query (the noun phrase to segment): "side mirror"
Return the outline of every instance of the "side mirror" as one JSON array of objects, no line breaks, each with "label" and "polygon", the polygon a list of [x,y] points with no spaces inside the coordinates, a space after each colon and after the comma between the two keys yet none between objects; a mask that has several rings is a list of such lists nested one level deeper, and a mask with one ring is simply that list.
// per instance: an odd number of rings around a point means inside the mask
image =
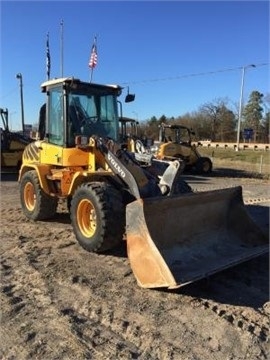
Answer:
[{"label": "side mirror", "polygon": [[129,87],[126,88],[128,89],[127,94],[125,100],[126,103],[134,101],[135,97],[135,94],[130,94],[129,91]]},{"label": "side mirror", "polygon": [[135,100],[135,94],[127,94],[125,98],[125,101],[126,103],[131,102]]}]

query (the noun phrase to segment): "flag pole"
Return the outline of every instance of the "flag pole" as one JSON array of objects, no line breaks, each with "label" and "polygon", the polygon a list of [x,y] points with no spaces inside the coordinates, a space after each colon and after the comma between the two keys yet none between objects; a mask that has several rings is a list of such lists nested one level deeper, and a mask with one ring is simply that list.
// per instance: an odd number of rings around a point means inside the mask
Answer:
[{"label": "flag pole", "polygon": [[63,60],[64,62],[63,57],[64,59],[63,52],[63,24],[64,26],[63,20],[61,20],[60,25],[60,55],[61,53],[60,58],[60,73],[62,78],[63,76]]},{"label": "flag pole", "polygon": [[49,39],[49,32],[47,32],[46,49],[46,64],[47,80],[51,79],[50,78],[50,74],[51,62],[50,56]]},{"label": "flag pole", "polygon": [[92,66],[91,70],[90,81],[91,84],[93,76],[93,72],[94,68]]}]

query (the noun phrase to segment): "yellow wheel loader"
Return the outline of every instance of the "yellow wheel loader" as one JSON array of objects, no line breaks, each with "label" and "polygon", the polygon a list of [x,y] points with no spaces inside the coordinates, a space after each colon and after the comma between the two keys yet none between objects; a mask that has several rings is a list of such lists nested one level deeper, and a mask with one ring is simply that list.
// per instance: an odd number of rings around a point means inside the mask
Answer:
[{"label": "yellow wheel loader", "polygon": [[3,128],[0,129],[1,143],[1,171],[9,171],[14,170],[18,172],[20,168],[22,162],[22,158],[23,152],[27,144],[31,143],[31,139],[18,132],[11,131],[9,128],[8,117],[8,109],[4,109],[0,108],[0,114],[2,122]]},{"label": "yellow wheel loader", "polygon": [[268,251],[267,237],[248,215],[243,204],[241,187],[200,193],[182,192],[181,179],[184,163],[180,160],[161,162],[164,168],[159,175],[155,174],[155,167],[161,165],[156,161],[148,167],[142,167],[130,152],[123,147],[119,141],[119,119],[117,99],[121,92],[120,86],[108,86],[88,83],[72,78],[62,78],[42,83],[42,89],[47,95],[46,107],[40,122],[40,139],[28,145],[25,150],[19,176],[21,206],[26,217],[34,221],[45,220],[55,216],[58,199],[66,199],[69,205],[71,222],[76,239],[83,248],[91,252],[102,252],[113,248],[126,240],[128,256],[132,270],[139,285],[148,288],[176,288],[262,254]]},{"label": "yellow wheel loader", "polygon": [[129,151],[133,153],[137,153],[141,154],[150,153],[150,149],[148,152],[148,150],[152,144],[152,139],[144,139],[138,135],[139,132],[138,127],[139,123],[137,120],[130,118],[125,117],[121,117],[119,118],[120,124],[120,138],[122,143],[126,145],[126,147]]},{"label": "yellow wheel loader", "polygon": [[156,156],[160,159],[166,159],[179,158],[185,161],[186,166],[185,169],[188,170],[194,169],[199,174],[208,174],[212,172],[213,165],[210,158],[201,156],[198,151],[196,146],[191,142],[191,138],[194,134],[191,129],[185,126],[179,125],[174,125],[166,124],[162,123],[159,128],[159,140],[160,144],[158,148]]},{"label": "yellow wheel loader", "polygon": [[139,138],[138,135],[138,126],[139,124],[137,120],[130,118],[121,116],[119,119],[120,127],[120,138],[122,143],[126,142],[131,138]]},{"label": "yellow wheel loader", "polygon": [[[156,161],[156,159],[151,152],[150,148],[153,143],[153,139],[148,139],[138,135],[139,132],[138,129],[139,122],[135,119],[124,117],[119,117],[120,125],[120,139],[122,146],[126,148],[134,157],[140,164],[142,166],[147,166],[151,165],[153,161]],[[163,161],[159,160],[160,164]],[[166,163],[166,159],[163,162]]]}]

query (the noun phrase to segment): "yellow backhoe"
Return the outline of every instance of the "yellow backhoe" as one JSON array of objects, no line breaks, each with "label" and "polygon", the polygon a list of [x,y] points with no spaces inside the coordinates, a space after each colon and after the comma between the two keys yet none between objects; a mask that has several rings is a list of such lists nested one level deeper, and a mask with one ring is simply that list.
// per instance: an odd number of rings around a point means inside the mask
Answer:
[{"label": "yellow backhoe", "polygon": [[32,140],[28,137],[24,136],[23,134],[19,132],[11,131],[9,127],[8,115],[8,109],[0,108],[1,123],[3,127],[2,126],[0,130],[1,144],[1,172],[15,170],[17,173],[20,168],[22,162],[22,158],[23,152],[27,144],[29,144]]},{"label": "yellow backhoe", "polygon": [[213,163],[209,157],[201,156],[196,146],[197,145],[192,144],[192,136],[194,133],[191,129],[185,126],[176,124],[168,124],[162,123],[159,127],[159,144],[158,148],[156,152],[156,157],[159,159],[170,159],[177,158],[182,159],[185,163],[185,169],[186,171],[194,169],[198,174],[208,174],[212,172]]},{"label": "yellow backhoe", "polygon": [[76,239],[83,248],[91,252],[102,252],[113,248],[123,241],[127,241],[127,251],[133,273],[139,285],[148,288],[176,288],[262,254],[268,251],[267,237],[249,216],[243,203],[241,187],[198,193],[183,191],[181,175],[184,165],[181,160],[167,161],[155,161],[148,166],[142,166],[119,140],[119,119],[118,98],[122,89],[118,86],[108,86],[84,82],[73,78],[63,78],[47,81],[41,85],[42,91],[48,95],[44,113],[45,118],[41,117],[40,138],[26,147],[19,176],[21,206],[26,217],[35,221],[44,220],[54,217],[59,199],[66,199],[69,205],[71,222]]}]

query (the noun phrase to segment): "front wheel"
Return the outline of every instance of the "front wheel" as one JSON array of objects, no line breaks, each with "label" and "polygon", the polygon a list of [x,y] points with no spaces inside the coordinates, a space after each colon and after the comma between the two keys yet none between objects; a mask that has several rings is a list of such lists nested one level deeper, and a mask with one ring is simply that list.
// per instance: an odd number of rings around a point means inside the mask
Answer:
[{"label": "front wheel", "polygon": [[22,177],[20,184],[20,198],[22,209],[24,213],[29,219],[37,221],[38,220],[44,220],[48,219],[53,218],[56,212],[57,204],[57,198],[47,195],[42,189],[40,185],[38,176],[36,170],[32,170],[26,172]]},{"label": "front wheel", "polygon": [[197,173],[202,174],[208,174],[212,172],[212,160],[211,162],[210,158],[204,157],[200,157],[197,161],[195,165]]},{"label": "front wheel", "polygon": [[193,191],[189,184],[184,180],[180,179],[179,180],[175,185],[175,189],[174,192],[178,194],[182,194],[193,193]]},{"label": "front wheel", "polygon": [[106,183],[100,182],[82,184],[75,192],[71,202],[70,212],[73,229],[78,242],[85,250],[92,252],[102,252],[111,249],[120,243],[123,238],[125,227],[125,213],[121,193],[112,186]]}]

